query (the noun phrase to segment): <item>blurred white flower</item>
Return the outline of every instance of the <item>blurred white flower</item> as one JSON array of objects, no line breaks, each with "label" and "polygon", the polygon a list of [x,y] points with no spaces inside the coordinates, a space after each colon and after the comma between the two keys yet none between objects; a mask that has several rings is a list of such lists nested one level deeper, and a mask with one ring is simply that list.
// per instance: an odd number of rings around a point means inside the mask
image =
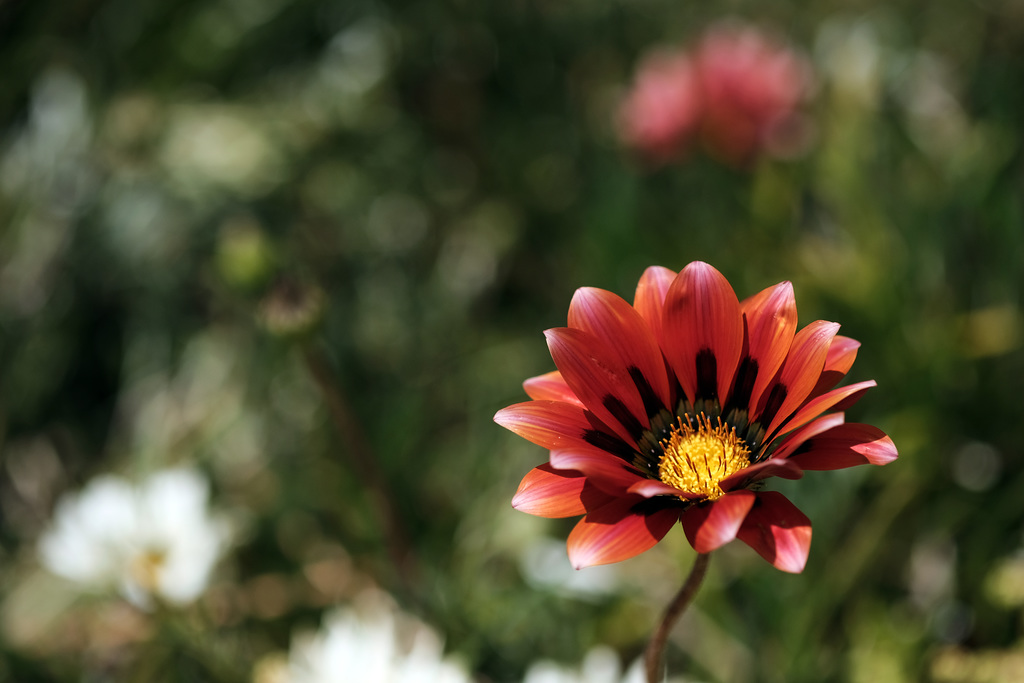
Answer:
[{"label": "blurred white flower", "polygon": [[160,158],[171,177],[185,193],[201,196],[212,189],[221,188],[246,197],[259,196],[274,188],[281,179],[284,160],[282,150],[258,111],[250,108],[215,103],[186,105],[174,108],[170,113],[167,132],[160,151]]},{"label": "blurred white flower", "polygon": [[472,679],[463,666],[449,658],[443,658],[443,642],[435,632],[427,626],[397,612],[389,605],[386,596],[374,594],[369,603],[362,605],[363,609],[341,608],[327,614],[320,632],[297,637],[293,643],[282,683],[336,683],[344,681],[358,681],[362,683],[469,683]]},{"label": "blurred white flower", "polygon": [[619,587],[619,568],[615,565],[603,565],[585,568],[581,570],[574,569],[568,560],[564,541],[547,536],[533,540],[521,553],[519,562],[520,570],[529,584],[535,588],[552,590],[562,594],[584,599],[595,599],[613,592]]},{"label": "blurred white flower", "polygon": [[842,18],[834,18],[823,23],[818,31],[815,50],[819,68],[844,102],[871,109],[877,106],[882,92],[886,62],[892,58],[891,51],[883,44],[878,26],[864,18],[853,20]]},{"label": "blurred white flower", "polygon": [[[623,675],[619,657],[608,646],[596,646],[588,652],[579,668],[575,669],[546,660],[537,661],[527,669],[523,683],[645,683],[646,679],[642,658],[634,662]],[[671,678],[666,683],[683,683],[685,679]]]},{"label": "blurred white flower", "polygon": [[207,507],[209,493],[208,482],[198,473],[189,469],[171,469],[155,473],[139,485],[112,475],[99,476],[78,493],[66,495],[57,505],[53,524],[40,540],[39,551],[42,562],[52,572],[94,590],[117,590],[138,607],[149,607],[154,599],[180,605],[196,599],[207,586],[212,569],[227,547],[230,535],[227,522],[209,514]]}]

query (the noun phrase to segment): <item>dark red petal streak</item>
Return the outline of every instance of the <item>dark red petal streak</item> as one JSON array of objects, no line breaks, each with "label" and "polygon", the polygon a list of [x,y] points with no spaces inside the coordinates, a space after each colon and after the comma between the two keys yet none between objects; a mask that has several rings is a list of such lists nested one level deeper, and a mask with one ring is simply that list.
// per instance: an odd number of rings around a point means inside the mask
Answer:
[{"label": "dark red petal streak", "polygon": [[645,499],[630,498],[616,501],[589,513],[574,527],[567,540],[568,553],[571,564],[578,569],[589,566],[612,563],[631,558],[653,547],[664,537],[679,518],[679,510],[675,508],[666,508],[645,514],[634,511],[633,507]]},{"label": "dark red petal streak", "polygon": [[662,338],[662,323],[664,303],[669,288],[677,273],[661,266],[651,266],[645,270],[637,286],[634,301],[634,307],[647,323],[651,329],[656,340],[660,343]]},{"label": "dark red petal streak", "polygon": [[744,335],[742,315],[737,297],[725,277],[710,265],[702,262],[693,262],[686,266],[671,284],[666,297],[663,322],[663,351],[671,363],[688,398],[692,400],[696,397],[698,379],[695,361],[699,352],[708,348],[715,356],[717,371],[717,392],[720,400],[726,400],[742,352]]},{"label": "dark red petal streak", "polygon": [[806,564],[811,540],[811,525],[809,519],[782,494],[772,491],[756,493],[757,500],[744,521],[737,535],[739,539],[747,544],[778,569],[793,573],[800,573]]},{"label": "dark red petal streak", "polygon": [[616,415],[609,411],[606,401],[610,396],[622,404],[638,425],[647,424],[646,413],[640,394],[625,368],[600,340],[581,330],[570,328],[558,328],[545,331],[550,352],[555,363],[568,385],[585,406],[627,442],[635,441],[635,435],[630,431],[628,422],[623,415]]},{"label": "dark red petal streak", "polygon": [[588,508],[596,508],[607,504],[613,497],[593,488],[581,474],[569,471],[556,471],[547,463],[531,470],[523,479],[512,501],[513,507],[520,511],[546,518],[563,518],[585,514]]},{"label": "dark red petal streak", "polygon": [[708,553],[733,540],[754,503],[755,494],[747,489],[727,493],[715,501],[693,506],[682,514],[682,524],[687,537],[694,549],[700,553]]},{"label": "dark red petal streak", "polygon": [[582,407],[558,401],[528,401],[510,406],[498,411],[494,417],[495,422],[533,443],[551,450],[562,448],[584,447],[588,445],[584,438],[584,434],[593,427]]},{"label": "dark red petal streak", "polygon": [[778,380],[787,388],[786,397],[767,430],[770,436],[795,411],[803,404],[814,388],[821,374],[829,347],[840,326],[836,323],[821,321],[814,321],[795,335],[789,353]]},{"label": "dark red petal streak", "polygon": [[864,464],[884,465],[896,459],[898,455],[894,442],[883,431],[871,425],[856,423],[845,423],[807,440],[799,452],[791,456],[788,461],[795,463],[806,470],[834,470]]},{"label": "dark red petal streak", "polygon": [[638,312],[627,302],[613,293],[598,288],[581,288],[576,291],[569,308],[568,323],[570,327],[580,329],[603,341],[614,353],[625,368],[636,367],[647,381],[665,407],[670,405],[669,386],[663,357],[653,332]]},{"label": "dark red petal streak", "polygon": [[760,398],[783,363],[790,349],[797,325],[797,312],[794,291],[791,283],[787,281],[766,289],[744,301],[741,306],[747,325],[748,355],[757,362],[758,372],[749,401],[750,406],[757,406]]},{"label": "dark red petal streak", "polygon": [[525,380],[522,385],[528,396],[535,400],[553,400],[576,404],[582,407],[582,404],[563,379],[557,370]]}]

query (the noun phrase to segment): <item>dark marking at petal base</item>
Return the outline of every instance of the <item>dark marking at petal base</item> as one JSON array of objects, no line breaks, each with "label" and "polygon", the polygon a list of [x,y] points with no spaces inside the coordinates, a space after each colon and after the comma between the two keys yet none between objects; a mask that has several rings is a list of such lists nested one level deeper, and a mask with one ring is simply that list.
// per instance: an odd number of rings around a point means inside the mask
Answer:
[{"label": "dark marking at petal base", "polygon": [[719,399],[717,389],[717,362],[713,352],[710,348],[705,348],[698,352],[695,359],[697,384],[697,396],[693,397],[695,402],[699,399]]},{"label": "dark marking at petal base", "polygon": [[[665,366],[668,373],[670,385],[670,397],[678,397],[677,405],[686,400],[685,393],[677,375],[669,366]],[[670,411],[673,406],[667,406]]]},{"label": "dark marking at petal base", "polygon": [[645,515],[652,514],[661,510],[672,508],[683,509],[688,506],[688,501],[684,501],[676,496],[671,496],[660,495],[649,498],[641,499],[630,508],[632,512]]},{"label": "dark marking at petal base", "polygon": [[639,439],[644,429],[642,425],[621,400],[612,394],[606,394],[602,399],[602,404],[611,414],[630,434],[634,440]]},{"label": "dark marking at petal base", "polygon": [[769,426],[774,419],[779,409],[782,405],[787,395],[788,391],[786,386],[782,384],[775,384],[772,389],[765,404],[765,406],[758,419],[759,422],[763,425]]},{"label": "dark marking at petal base", "polygon": [[815,439],[812,437],[793,450],[788,457],[792,457],[796,455],[806,453],[812,451],[816,446]]},{"label": "dark marking at petal base", "polygon": [[740,364],[737,372],[732,395],[729,400],[729,406],[739,410],[747,409],[758,373],[758,364],[756,360],[750,356],[746,356]]},{"label": "dark marking at petal base", "polygon": [[648,419],[666,408],[660,400],[650,384],[639,368],[635,366],[630,366],[628,371],[641,396]]},{"label": "dark marking at petal base", "polygon": [[599,429],[592,429],[584,432],[583,438],[586,442],[595,447],[605,451],[622,459],[632,464],[635,453],[633,448],[624,442],[621,438],[609,434]]}]

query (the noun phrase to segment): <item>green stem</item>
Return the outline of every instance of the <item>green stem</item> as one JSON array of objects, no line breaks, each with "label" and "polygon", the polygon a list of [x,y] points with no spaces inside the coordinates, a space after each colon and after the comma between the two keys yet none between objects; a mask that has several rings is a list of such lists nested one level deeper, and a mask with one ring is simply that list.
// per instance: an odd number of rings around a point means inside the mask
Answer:
[{"label": "green stem", "polygon": [[352,469],[365,485],[383,526],[390,556],[400,578],[408,589],[414,584],[418,571],[401,518],[394,504],[387,479],[376,465],[377,461],[370,442],[349,403],[327,358],[317,345],[310,343],[304,347],[304,357],[309,371],[322,393],[336,428],[346,447],[342,451]]},{"label": "green stem", "polygon": [[669,634],[673,627],[695,596],[701,584],[706,572],[710,555],[705,553],[698,555],[683,585],[666,609],[661,622],[652,637],[645,652],[645,668],[648,683],[659,683],[662,679],[664,648]]},{"label": "green stem", "polygon": [[162,643],[170,648],[169,652],[170,658],[164,665],[173,667],[175,658],[183,654],[202,667],[211,682],[222,683],[243,683],[247,680],[248,674],[236,643],[224,639],[205,624],[199,623],[185,615],[162,609],[155,614],[161,625]]}]

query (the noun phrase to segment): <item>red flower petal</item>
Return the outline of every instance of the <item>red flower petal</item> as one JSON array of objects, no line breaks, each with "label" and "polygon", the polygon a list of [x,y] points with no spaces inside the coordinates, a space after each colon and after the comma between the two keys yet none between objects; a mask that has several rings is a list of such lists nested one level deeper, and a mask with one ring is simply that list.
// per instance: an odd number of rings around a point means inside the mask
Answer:
[{"label": "red flower petal", "polygon": [[510,406],[500,410],[495,414],[494,419],[497,423],[531,442],[551,450],[560,448],[581,447],[588,446],[583,436],[590,430],[595,429],[595,425],[589,420],[583,408],[572,404],[555,401],[528,401]]},{"label": "red flower petal", "polygon": [[710,265],[702,262],[693,262],[686,266],[674,280],[666,296],[663,323],[663,351],[671,363],[687,396],[691,401],[697,399],[699,390],[707,391],[707,387],[698,386],[704,378],[698,376],[697,359],[701,351],[710,351],[715,360],[716,387],[718,399],[724,402],[728,395],[743,348],[743,321],[738,299],[725,277]]},{"label": "red flower petal", "polygon": [[815,386],[821,374],[829,347],[840,326],[836,323],[821,321],[815,321],[796,334],[778,382],[786,388],[786,396],[773,418],[766,432],[770,435],[798,408],[803,404]]},{"label": "red flower petal", "polygon": [[741,307],[747,324],[748,356],[757,362],[757,375],[749,399],[749,406],[756,407],[763,393],[785,360],[791,346],[797,325],[797,312],[794,291],[791,283],[787,281],[766,289],[742,302]]},{"label": "red flower petal", "polygon": [[733,540],[754,503],[755,494],[747,489],[727,493],[715,501],[691,507],[682,514],[682,522],[686,535],[694,549],[700,553],[708,553]]},{"label": "red flower petal", "polygon": [[629,371],[636,368],[661,402],[663,407],[670,406],[669,384],[663,357],[656,339],[640,314],[627,302],[613,293],[601,289],[585,287],[577,290],[570,305],[568,316],[568,326],[580,329],[603,341]]},{"label": "red flower petal", "polygon": [[724,492],[749,486],[751,483],[772,477],[780,477],[785,479],[794,480],[802,478],[804,471],[796,464],[787,460],[774,457],[750,466],[720,481],[719,486]]},{"label": "red flower petal", "polygon": [[665,508],[648,513],[636,512],[633,507],[644,499],[631,498],[618,500],[587,514],[570,533],[567,542],[568,554],[571,563],[577,570],[588,566],[613,563],[631,558],[653,547],[664,537],[679,518],[679,510],[675,508]]},{"label": "red flower petal", "polygon": [[525,380],[522,385],[528,396],[535,400],[550,400],[566,402],[582,406],[583,405],[565,382],[558,370]]},{"label": "red flower petal", "polygon": [[702,496],[681,490],[646,476],[620,458],[596,448],[583,450],[575,449],[551,451],[549,463],[558,470],[573,470],[584,475],[599,488],[609,493],[618,495],[633,494],[648,498],[658,495],[667,495],[690,499],[696,499]]},{"label": "red flower petal", "polygon": [[574,328],[558,328],[545,331],[551,356],[567,384],[588,409],[626,441],[631,443],[638,438],[647,418],[645,407],[637,389],[626,369],[607,349],[603,343],[592,335]]},{"label": "red flower petal", "polygon": [[587,482],[585,477],[576,472],[554,470],[550,464],[545,464],[531,470],[523,479],[512,501],[513,507],[523,512],[546,518],[563,518],[585,514],[588,508],[593,509],[601,507],[615,498],[600,491]]},{"label": "red flower petal", "polygon": [[756,493],[756,503],[750,511],[736,536],[755,550],[765,559],[781,570],[793,573],[800,573],[806,564],[811,540],[811,524],[807,517],[784,496],[780,493],[772,491]]},{"label": "red flower petal", "polygon": [[561,470],[574,470],[584,475],[598,487],[610,493],[624,495],[629,487],[637,482],[650,480],[620,458],[598,449],[571,449],[567,450],[556,450],[551,452],[549,461],[552,467]]},{"label": "red flower petal", "polygon": [[834,470],[864,464],[884,465],[896,459],[898,455],[896,448],[890,437],[877,427],[858,423],[844,423],[807,440],[795,455],[790,456],[789,460],[808,470]]},{"label": "red flower petal", "polygon": [[645,270],[637,286],[633,305],[650,327],[656,340],[660,343],[662,336],[662,323],[664,303],[669,288],[677,274],[673,271],[660,266],[651,266]]},{"label": "red flower petal", "polygon": [[850,406],[860,398],[866,390],[878,385],[873,379],[836,389],[810,400],[793,415],[780,429],[780,433],[792,430],[809,422],[828,410],[834,409],[840,410]]},{"label": "red flower petal", "polygon": [[841,335],[837,335],[833,340],[828,352],[825,364],[825,370],[846,374],[852,366],[856,358],[858,350],[861,346],[860,342],[851,338]]},{"label": "red flower petal", "polygon": [[811,397],[820,395],[836,386],[851,368],[856,358],[858,350],[861,345],[859,341],[838,334],[833,340],[829,348],[822,374],[815,388],[811,393]]},{"label": "red flower petal", "polygon": [[693,500],[701,498],[701,495],[687,492],[654,479],[644,479],[632,485],[628,488],[627,493],[639,495],[645,498],[650,498],[659,495],[668,495]]},{"label": "red flower petal", "polygon": [[779,444],[772,452],[772,458],[786,458],[810,438],[844,423],[845,417],[843,413],[834,413],[819,418],[783,437]]}]

